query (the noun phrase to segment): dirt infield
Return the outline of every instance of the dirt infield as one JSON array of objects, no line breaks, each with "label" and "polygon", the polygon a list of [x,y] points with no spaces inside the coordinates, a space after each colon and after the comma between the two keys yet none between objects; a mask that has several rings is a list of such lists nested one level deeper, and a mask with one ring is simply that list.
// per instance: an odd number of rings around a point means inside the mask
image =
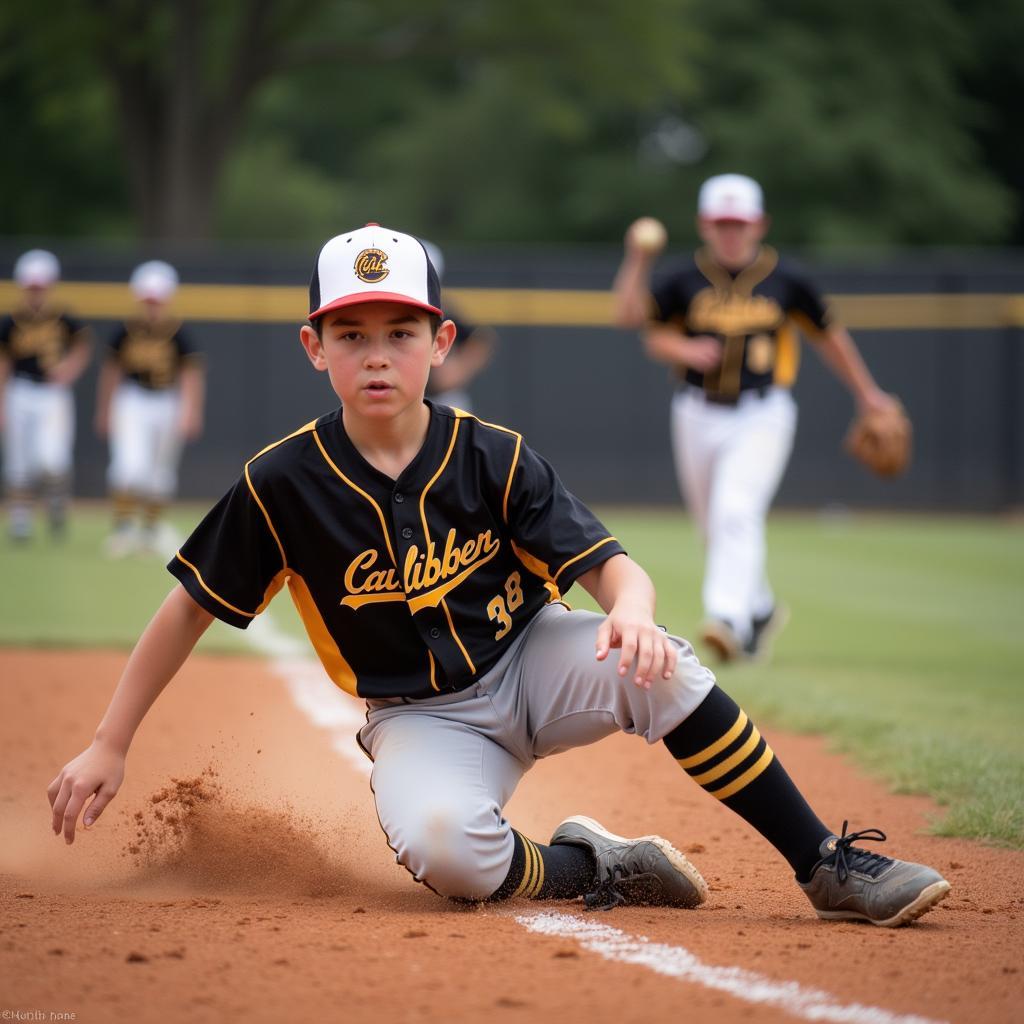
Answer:
[{"label": "dirt infield", "polygon": [[[585,915],[577,903],[526,903],[465,909],[441,901],[395,864],[377,824],[366,779],[298,709],[284,684],[256,659],[194,658],[160,701],[136,739],[122,792],[97,825],[68,848],[50,832],[45,788],[60,766],[87,743],[124,661],[123,654],[0,652],[0,739],[4,765],[0,792],[0,1009],[80,1021],[512,1021],[612,1022],[677,1020],[758,1021],[808,1019],[807,992],[828,993],[835,1019],[889,1021],[901,1014],[975,1023],[1019,1019],[1024,983],[1024,855],[920,834],[934,808],[924,799],[892,796],[811,739],[767,731],[770,743],[822,813],[838,827],[847,816],[853,828],[881,826],[891,839],[882,849],[938,866],[954,885],[949,899],[913,927],[895,931],[817,921],[777,855],[742,823],[685,778],[664,751],[625,736],[545,761],[528,774],[507,812],[519,828],[543,841],[564,815],[586,812],[624,835],[659,831],[686,851],[711,883],[711,903],[695,912],[635,908]],[[625,945],[618,933],[651,941]],[[758,976],[714,971],[735,966]]]}]

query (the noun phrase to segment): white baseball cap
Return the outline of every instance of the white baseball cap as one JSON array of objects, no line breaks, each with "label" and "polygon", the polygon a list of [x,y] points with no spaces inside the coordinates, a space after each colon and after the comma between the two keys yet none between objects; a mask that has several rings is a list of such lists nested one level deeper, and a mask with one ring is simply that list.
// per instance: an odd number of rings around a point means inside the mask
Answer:
[{"label": "white baseball cap", "polygon": [[145,262],[136,267],[131,276],[129,284],[133,293],[137,299],[167,302],[177,290],[179,279],[177,272],[170,264],[159,260]]},{"label": "white baseball cap", "polygon": [[310,282],[310,321],[341,307],[376,301],[394,302],[416,307],[441,316],[439,277],[422,243],[417,238],[369,222],[365,227],[331,238],[320,250]]},{"label": "white baseball cap", "polygon": [[14,268],[14,277],[18,285],[22,287],[48,287],[54,284],[60,277],[60,266],[57,257],[51,252],[40,249],[34,249],[26,252],[19,257]]},{"label": "white baseball cap", "polygon": [[732,220],[752,223],[760,221],[764,215],[762,190],[759,184],[750,177],[736,174],[723,174],[707,179],[701,187],[698,199],[698,215],[709,220]]}]

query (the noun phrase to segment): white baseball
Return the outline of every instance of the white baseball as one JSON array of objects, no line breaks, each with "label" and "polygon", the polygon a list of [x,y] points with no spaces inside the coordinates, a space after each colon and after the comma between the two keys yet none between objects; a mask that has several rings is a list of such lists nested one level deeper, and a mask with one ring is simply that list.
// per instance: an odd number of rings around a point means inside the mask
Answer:
[{"label": "white baseball", "polygon": [[629,230],[629,239],[633,246],[645,252],[652,253],[658,252],[665,246],[668,237],[666,228],[660,221],[652,217],[646,216],[640,218],[633,223]]}]

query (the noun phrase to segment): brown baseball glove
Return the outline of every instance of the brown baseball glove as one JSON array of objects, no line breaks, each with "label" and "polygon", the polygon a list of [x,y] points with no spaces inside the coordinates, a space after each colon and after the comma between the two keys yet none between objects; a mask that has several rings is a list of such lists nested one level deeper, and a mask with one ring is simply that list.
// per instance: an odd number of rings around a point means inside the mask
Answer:
[{"label": "brown baseball glove", "polygon": [[912,448],[912,424],[902,404],[897,400],[893,407],[884,411],[873,411],[861,414],[851,424],[844,441],[844,449],[879,477],[893,477],[902,474],[910,464]]}]

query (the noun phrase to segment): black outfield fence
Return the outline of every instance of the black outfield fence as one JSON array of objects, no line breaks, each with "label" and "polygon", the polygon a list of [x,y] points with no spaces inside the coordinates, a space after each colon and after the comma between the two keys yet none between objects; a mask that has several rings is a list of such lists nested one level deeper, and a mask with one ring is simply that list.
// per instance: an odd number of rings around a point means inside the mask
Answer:
[{"label": "black outfield fence", "polygon": [[[1007,510],[1024,504],[1024,253],[907,252],[886,259],[804,260],[851,330],[881,385],[901,396],[915,423],[915,462],[908,476],[893,482],[876,481],[839,451],[852,411],[851,401],[805,343],[796,391],[801,422],[794,454],[777,503],[958,510]],[[665,370],[645,359],[637,335],[609,327],[609,287],[619,256],[614,249],[496,249],[447,252],[447,301],[469,321],[495,324],[501,336],[497,355],[473,388],[474,410],[480,416],[515,428],[554,463],[569,486],[591,503],[652,503],[677,501],[668,437],[669,378]],[[188,449],[182,469],[181,496],[207,498],[222,493],[251,454],[335,405],[326,377],[311,370],[296,337],[307,306],[305,287],[314,253],[277,248],[213,249],[152,252],[54,242],[65,271],[60,300],[94,327],[102,345],[131,302],[125,282],[136,260],[160,255],[176,263],[184,283],[176,302],[195,340],[206,353],[209,373],[206,432]],[[86,497],[103,494],[106,450],[92,430],[96,377],[96,359],[77,390],[76,492]],[[0,267],[7,272],[24,245],[0,243]],[[1,280],[0,309],[9,309],[17,292],[8,280]]]}]

